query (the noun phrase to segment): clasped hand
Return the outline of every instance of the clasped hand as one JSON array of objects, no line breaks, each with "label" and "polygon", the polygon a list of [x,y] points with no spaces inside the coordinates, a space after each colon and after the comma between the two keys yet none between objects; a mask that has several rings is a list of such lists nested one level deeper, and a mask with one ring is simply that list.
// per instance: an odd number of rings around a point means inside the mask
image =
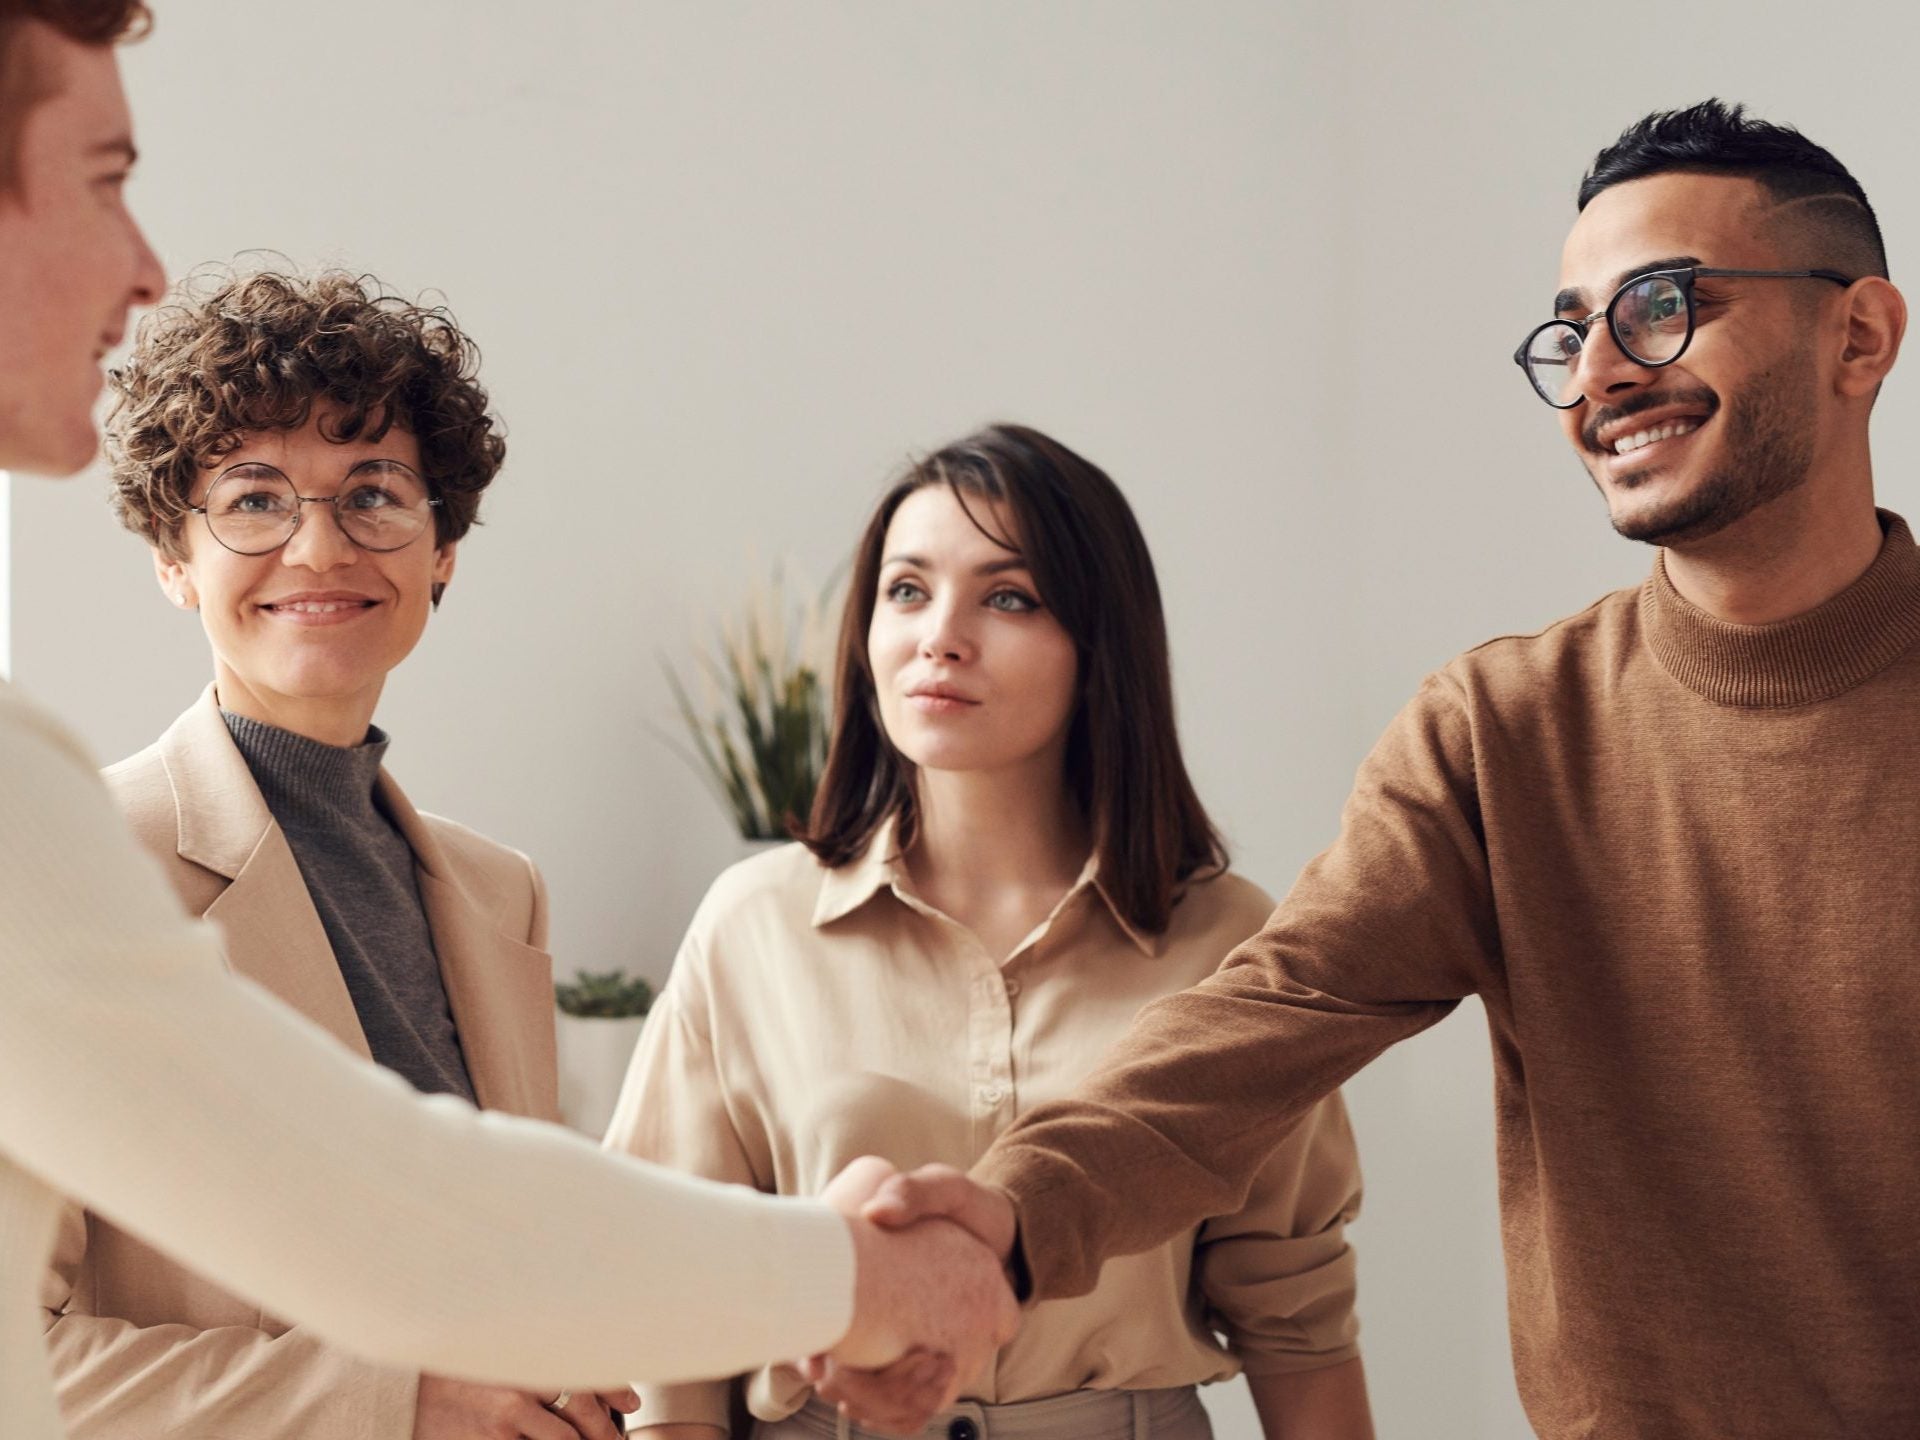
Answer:
[{"label": "clasped hand", "polygon": [[848,1222],[857,1251],[854,1325],[828,1355],[812,1357],[800,1367],[823,1400],[840,1405],[857,1423],[892,1434],[911,1435],[956,1399],[963,1385],[983,1372],[995,1351],[1017,1333],[1019,1312],[1004,1270],[1015,1237],[1015,1216],[1008,1199],[947,1166],[929,1166],[905,1175],[883,1160],[865,1156],[846,1167],[822,1195]]}]

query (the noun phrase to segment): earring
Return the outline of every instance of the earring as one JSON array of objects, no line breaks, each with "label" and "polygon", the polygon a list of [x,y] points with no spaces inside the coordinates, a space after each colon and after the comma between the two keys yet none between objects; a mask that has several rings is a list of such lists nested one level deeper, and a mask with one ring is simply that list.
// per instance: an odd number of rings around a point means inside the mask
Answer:
[{"label": "earring", "polygon": [[447,588],[446,582],[433,582],[430,588],[430,600],[433,609],[437,611],[440,606]]}]

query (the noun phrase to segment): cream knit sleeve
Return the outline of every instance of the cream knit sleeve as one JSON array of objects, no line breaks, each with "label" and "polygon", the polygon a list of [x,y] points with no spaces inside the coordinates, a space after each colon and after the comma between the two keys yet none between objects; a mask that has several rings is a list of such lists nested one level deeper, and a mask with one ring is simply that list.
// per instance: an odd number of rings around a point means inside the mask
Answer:
[{"label": "cream knit sleeve", "polygon": [[852,1249],[844,1224],[825,1206],[712,1184],[601,1153],[584,1138],[440,1097],[422,1099],[397,1078],[352,1057],[321,1031],[224,969],[212,930],[183,917],[155,867],[130,839],[82,751],[51,722],[0,688],[0,1149],[14,1162],[237,1292],[355,1352],[388,1363],[530,1387],[602,1386],[730,1373],[828,1347],[851,1321]]}]

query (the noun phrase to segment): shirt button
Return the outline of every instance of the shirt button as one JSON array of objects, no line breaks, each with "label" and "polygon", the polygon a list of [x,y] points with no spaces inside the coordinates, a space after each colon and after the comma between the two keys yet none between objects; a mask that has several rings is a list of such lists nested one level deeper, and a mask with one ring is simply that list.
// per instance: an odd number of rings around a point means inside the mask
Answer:
[{"label": "shirt button", "polygon": [[979,1440],[979,1430],[974,1421],[966,1417],[961,1417],[952,1421],[947,1429],[948,1440]]},{"label": "shirt button", "polygon": [[[996,1106],[1002,1101],[1005,1093],[1001,1087],[989,1084],[981,1086],[978,1091],[978,1098],[981,1104],[988,1107]],[[964,1422],[954,1422],[958,1424]]]},{"label": "shirt button", "polygon": [[1017,996],[1023,987],[1019,978],[1006,978],[1004,986],[1006,995],[1010,998]]}]

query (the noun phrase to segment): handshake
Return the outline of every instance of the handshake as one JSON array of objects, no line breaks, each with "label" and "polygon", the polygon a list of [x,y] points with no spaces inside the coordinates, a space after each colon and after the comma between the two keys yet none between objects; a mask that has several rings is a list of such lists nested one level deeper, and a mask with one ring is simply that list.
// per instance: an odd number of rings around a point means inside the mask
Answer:
[{"label": "handshake", "polygon": [[995,1352],[1018,1332],[1018,1308],[1004,1270],[1015,1241],[1015,1211],[1005,1196],[946,1166],[929,1166],[905,1175],[883,1160],[865,1156],[845,1167],[820,1197],[846,1219],[855,1242],[856,1282],[853,1324],[829,1354],[807,1359],[800,1368],[822,1399],[840,1405],[853,1420],[870,1428],[903,1435],[919,1431],[935,1413],[953,1403],[962,1386],[981,1374]]}]

